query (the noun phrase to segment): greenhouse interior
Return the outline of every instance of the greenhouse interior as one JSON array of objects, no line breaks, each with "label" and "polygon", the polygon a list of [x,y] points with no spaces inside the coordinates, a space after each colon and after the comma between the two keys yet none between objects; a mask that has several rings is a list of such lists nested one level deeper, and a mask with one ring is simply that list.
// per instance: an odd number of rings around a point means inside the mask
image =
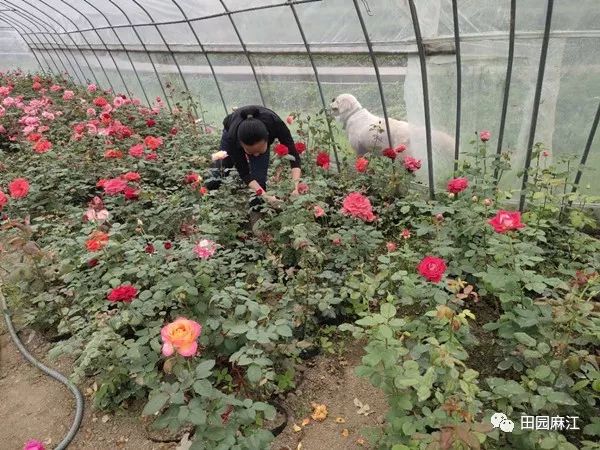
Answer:
[{"label": "greenhouse interior", "polygon": [[0,448],[8,450],[85,449],[270,450],[600,450],[600,178],[600,1],[587,0],[0,0],[0,355]]}]

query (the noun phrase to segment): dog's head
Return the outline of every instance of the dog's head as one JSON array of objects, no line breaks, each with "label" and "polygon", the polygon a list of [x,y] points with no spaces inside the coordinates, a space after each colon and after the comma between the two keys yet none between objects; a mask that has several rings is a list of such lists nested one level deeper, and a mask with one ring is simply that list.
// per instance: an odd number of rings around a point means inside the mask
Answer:
[{"label": "dog's head", "polygon": [[357,99],[353,95],[349,94],[341,94],[331,101],[330,108],[332,113],[334,117],[338,118],[342,118],[348,114],[352,111],[361,107],[361,106]]}]

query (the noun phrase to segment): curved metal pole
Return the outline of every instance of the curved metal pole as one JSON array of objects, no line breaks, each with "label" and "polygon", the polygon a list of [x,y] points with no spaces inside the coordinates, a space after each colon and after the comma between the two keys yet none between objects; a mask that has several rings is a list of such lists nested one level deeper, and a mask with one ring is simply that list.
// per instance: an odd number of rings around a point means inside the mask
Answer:
[{"label": "curved metal pole", "polygon": [[[111,59],[116,70],[127,93],[130,98],[132,96],[128,86],[110,50],[100,34],[96,29],[94,31],[99,40],[102,44],[105,50]],[[81,15],[81,16],[89,25],[93,27],[93,25],[86,15],[71,5],[65,0],[59,0],[59,1],[72,9]],[[102,64],[96,54],[96,59],[97,59],[110,85],[110,79],[106,73]]]},{"label": "curved metal pole", "polygon": [[[320,79],[310,46],[307,40],[294,4],[291,3],[290,6],[304,44],[313,70],[324,112],[326,113],[327,109],[327,105],[325,99]],[[327,117],[326,118],[330,138],[333,145],[333,150],[338,171],[339,173],[341,170],[340,164],[332,128],[331,129],[331,124]]]},{"label": "curved metal pole", "polygon": [[582,166],[585,166],[592,144],[594,140],[595,136],[600,120],[600,102],[599,104],[596,113],[584,151],[581,159],[580,166],[577,173],[572,190],[572,193],[575,193],[576,191],[582,176]]},{"label": "curved metal pole", "polygon": [[[87,39],[83,33],[80,33],[85,43],[95,57],[97,61],[99,66],[107,80],[110,87],[114,92],[114,87],[110,79],[105,71],[103,66],[101,62],[96,53]],[[44,0],[38,0],[49,8],[62,16],[73,25],[78,31],[79,29],[78,25],[67,15],[50,5]],[[101,85],[99,81],[91,67],[90,63],[80,47],[75,44],[86,63],[93,77],[96,84]],[[75,10],[81,15],[82,15],[79,11]],[[25,1],[27,0],[20,0]]]},{"label": "curved metal pole", "polygon": [[[504,94],[500,126],[498,137],[498,143],[496,153],[499,157],[500,153],[501,155],[508,105],[512,71],[514,57],[515,37],[516,9],[516,0],[511,0],[510,17],[509,45],[508,54],[507,70],[505,80]],[[498,180],[499,168],[497,166],[494,171],[494,178],[497,186]]]},{"label": "curved metal pole", "polygon": [[224,9],[228,16],[231,24],[237,36],[242,47],[244,53],[249,63],[256,82],[259,93],[261,100],[263,106],[267,106],[266,105],[264,97],[255,68],[252,62],[250,55],[232,16],[227,6],[223,0],[219,0]]},{"label": "curved metal pole", "polygon": [[458,163],[460,148],[461,111],[462,91],[462,70],[461,63],[460,40],[457,0],[452,0],[453,18],[456,59],[457,70],[456,68],[457,84],[456,118],[455,141],[455,155],[454,170],[455,176],[458,169]]},{"label": "curved metal pole", "polygon": [[34,49],[28,39],[32,41],[34,40],[29,37],[25,38],[26,34],[21,32],[20,29],[21,27],[15,25],[11,19],[7,17],[4,13],[0,11],[0,17],[18,33],[26,44],[32,53],[38,64],[43,74],[51,73],[52,71],[46,59],[40,51],[40,54],[43,58],[51,71],[47,72],[44,67],[37,55]]},{"label": "curved metal pole", "polygon": [[170,111],[172,111],[172,107],[167,94],[164,87],[161,79],[156,68],[156,66],[152,57],[136,28],[127,14],[114,0],[107,0],[120,11],[126,19],[140,43],[142,47],[148,56],[151,65],[159,83],[161,89]]},{"label": "curved metal pole", "polygon": [[434,176],[434,172],[432,152],[431,123],[430,118],[428,85],[426,65],[425,54],[416,7],[415,8],[414,0],[408,0],[413,24],[420,62],[420,68],[421,74],[424,105],[424,110],[426,134],[428,165],[429,189],[431,199],[435,199]]},{"label": "curved metal pole", "polygon": [[[170,46],[166,40],[158,25],[155,25],[154,27],[162,40],[175,64],[179,75],[183,83],[185,90],[191,95],[189,87],[180,67],[179,63],[176,58]],[[152,23],[154,23],[154,20],[150,13],[136,0],[131,0],[145,13]],[[201,110],[201,115],[205,128],[206,126],[204,115],[204,113],[202,110],[202,104],[199,99]],[[198,111],[194,103],[192,107],[197,118],[198,116]]]},{"label": "curved metal pole", "polygon": [[[57,36],[62,43],[63,47],[67,47],[66,43],[58,33],[53,29],[51,25],[36,15],[27,10],[18,9],[20,10],[14,12],[25,18],[25,17],[29,16],[32,23],[38,22],[45,29],[48,36],[53,38],[55,44],[59,44],[56,40]],[[75,76],[80,84],[84,84],[72,63],[66,51],[58,45],[60,51],[63,53],[68,64],[71,68]],[[85,78],[85,74],[71,53],[71,58],[75,61],[75,65],[78,66],[80,72]],[[2,0],[2,2],[7,3],[14,7],[16,7],[8,0]],[[56,50],[55,51],[60,60],[60,56]],[[48,37],[48,42],[51,44]]]},{"label": "curved metal pole", "polygon": [[[74,78],[73,78],[60,55],[59,55],[57,50],[53,48],[52,44],[48,38],[49,34],[48,32],[43,33],[35,32],[36,36],[39,44],[41,48],[40,51],[45,51],[48,57],[52,62],[56,68],[56,74],[66,74],[70,78],[72,82],[75,82]],[[15,15],[17,15],[25,21],[33,26],[36,26],[38,30],[42,29],[32,20],[19,11],[14,11]],[[61,70],[54,58],[50,55],[50,49],[54,52],[58,60],[62,66],[64,70]],[[28,26],[24,26],[22,22],[12,18],[26,28],[33,29]],[[41,38],[37,35],[42,35],[47,44],[43,43]],[[49,66],[51,73],[53,71]]]},{"label": "curved metal pole", "polygon": [[202,52],[206,59],[210,69],[218,91],[221,100],[223,105],[225,114],[228,114],[227,106],[224,98],[220,84],[218,80],[213,66],[208,54],[205,49],[198,36],[195,30],[191,24],[188,20],[187,15],[183,9],[176,0],[171,0],[179,10],[185,19],[187,24],[192,32]]},{"label": "curved metal pole", "polygon": [[393,145],[389,123],[389,119],[384,95],[382,82],[377,61],[373,51],[372,45],[364,19],[357,0],[353,0],[353,1],[360,23],[365,39],[376,75],[379,91],[383,109],[384,118],[386,126],[386,130],[388,138],[389,146],[393,148]]},{"label": "curved metal pole", "polygon": [[[117,32],[112,27],[108,27],[114,34],[116,38],[127,58],[132,67],[133,72],[135,75],[147,104],[150,105],[150,101],[144,86],[139,75],[131,57],[129,53]],[[92,8],[102,16],[106,22],[106,23],[110,24],[109,18],[105,15],[103,11],[98,8],[88,0],[83,0],[86,4]],[[117,66],[116,62],[114,66]]]},{"label": "curved metal pole", "polygon": [[528,179],[528,172],[531,162],[534,141],[540,104],[543,81],[545,70],[547,53],[549,41],[553,9],[554,0],[548,0],[548,4],[547,8],[544,35],[541,48],[540,61],[536,86],[530,130],[527,148],[527,152],[524,170],[519,206],[519,210],[522,212],[525,205],[525,196]]}]

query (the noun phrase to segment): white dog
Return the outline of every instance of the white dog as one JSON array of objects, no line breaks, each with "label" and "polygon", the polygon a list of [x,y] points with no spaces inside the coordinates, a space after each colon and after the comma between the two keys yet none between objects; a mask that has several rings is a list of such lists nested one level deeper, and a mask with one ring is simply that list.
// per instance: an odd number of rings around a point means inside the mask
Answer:
[{"label": "white dog", "polygon": [[[390,146],[386,126],[385,119],[374,115],[364,108],[352,94],[341,94],[333,100],[330,106],[333,115],[342,125],[348,137],[350,144],[359,156],[373,150],[380,151],[389,147],[396,148],[400,145],[405,145],[407,149],[403,154],[422,160],[424,170],[418,172],[427,173],[426,164],[427,159],[425,131],[424,127],[419,127],[412,125],[407,122],[389,118],[390,131],[392,142]],[[447,169],[454,160],[454,140],[450,135],[432,129],[432,151],[434,159],[434,170],[436,174],[441,173],[437,170],[441,168]],[[418,141],[421,145],[411,145],[411,137],[413,141]]]}]

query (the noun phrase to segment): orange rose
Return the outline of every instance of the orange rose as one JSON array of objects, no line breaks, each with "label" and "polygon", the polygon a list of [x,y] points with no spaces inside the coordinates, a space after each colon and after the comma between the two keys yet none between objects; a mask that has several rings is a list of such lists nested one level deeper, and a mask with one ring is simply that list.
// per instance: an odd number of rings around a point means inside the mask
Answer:
[{"label": "orange rose", "polygon": [[171,356],[175,350],[182,356],[187,357],[193,356],[196,352],[198,347],[197,340],[202,332],[202,326],[195,321],[184,318],[179,318],[161,329],[161,338],[163,342],[162,351],[164,356]]},{"label": "orange rose", "polygon": [[86,246],[87,250],[92,252],[99,251],[105,247],[108,244],[109,238],[108,234],[97,230],[92,233],[89,238],[86,242]]}]

